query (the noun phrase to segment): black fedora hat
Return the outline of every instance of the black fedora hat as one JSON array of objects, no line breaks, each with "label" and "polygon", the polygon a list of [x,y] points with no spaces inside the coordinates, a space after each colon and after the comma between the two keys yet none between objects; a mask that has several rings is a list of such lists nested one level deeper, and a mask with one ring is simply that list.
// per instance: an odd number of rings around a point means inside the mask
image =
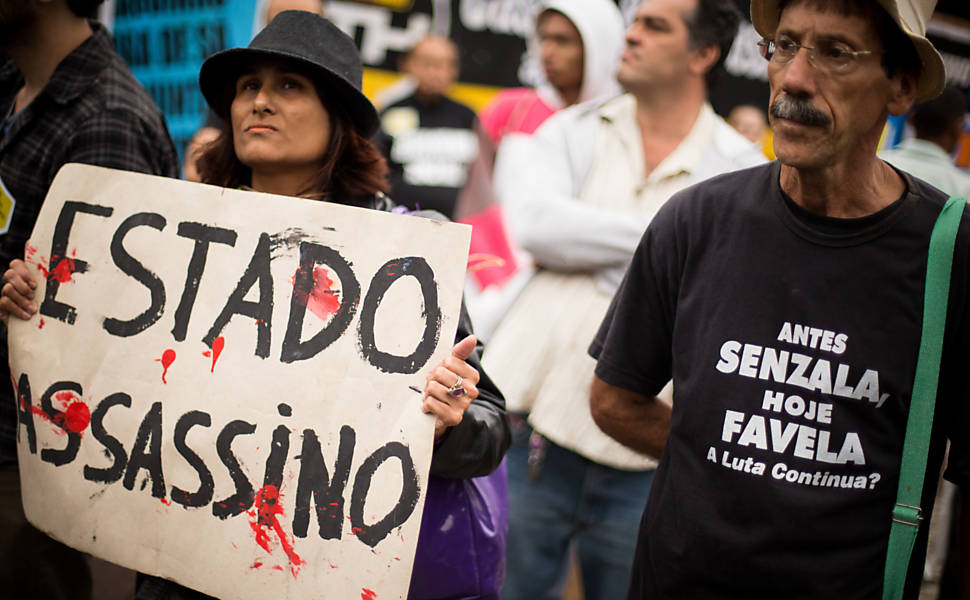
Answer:
[{"label": "black fedora hat", "polygon": [[236,48],[220,51],[206,59],[200,70],[199,81],[202,94],[214,112],[228,122],[230,105],[234,96],[236,81],[247,65],[257,58],[281,58],[305,68],[309,78],[321,83],[328,96],[335,98],[349,114],[356,127],[366,136],[372,136],[380,126],[376,109],[361,91],[362,64],[353,40],[324,17],[306,11],[288,10],[280,13],[255,37],[247,48]]}]

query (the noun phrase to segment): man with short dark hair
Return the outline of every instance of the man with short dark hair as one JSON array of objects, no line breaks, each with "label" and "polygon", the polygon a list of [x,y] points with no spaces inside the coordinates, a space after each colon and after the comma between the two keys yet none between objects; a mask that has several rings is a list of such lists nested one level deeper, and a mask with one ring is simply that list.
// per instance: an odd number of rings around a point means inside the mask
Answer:
[{"label": "man with short dark hair", "polygon": [[584,352],[648,222],[674,192],[711,176],[765,162],[757,149],[716,115],[707,100],[707,82],[728,51],[741,17],[731,0],[643,0],[628,31],[616,78],[627,94],[565,108],[548,119],[532,136],[506,137],[498,153],[495,182],[515,238],[534,258],[540,270],[531,278],[487,343],[484,362],[517,414],[513,426],[515,439],[507,456],[510,501],[509,564],[504,597],[530,599],[548,594],[562,579],[572,545],[579,557],[586,600],[617,598],[625,589],[635,544],[635,531],[656,464],[651,458],[624,447],[599,431],[589,415],[588,398],[595,362]]},{"label": "man with short dark hair", "polygon": [[930,101],[918,104],[914,107],[909,118],[916,136],[904,140],[894,149],[881,152],[878,156],[896,167],[928,182],[948,194],[970,199],[970,174],[963,172],[954,165],[951,156],[962,136],[967,110],[967,98],[965,93],[953,87],[945,89],[940,96]]},{"label": "man with short dark hair", "polygon": [[[943,193],[877,159],[876,149],[888,114],[903,115],[915,101],[935,97],[945,84],[942,59],[923,34],[935,4],[932,0],[752,0],[751,13],[768,66],[771,123],[778,162],[718,177],[683,191],[665,204],[646,232],[589,352],[598,359],[590,407],[596,423],[617,441],[661,459],[642,519],[629,598],[880,598],[920,339],[929,236],[947,199]],[[970,357],[970,221],[964,213],[956,243],[933,433],[921,505],[928,518],[947,436],[952,443],[945,477],[970,490],[970,405],[965,371]],[[909,567],[905,598],[918,598],[926,539],[925,522]],[[675,393],[672,405],[656,395],[672,376]]]},{"label": "man with short dark hair", "polygon": [[[0,269],[5,270],[12,259],[23,259],[27,241],[54,176],[63,164],[76,162],[174,177],[178,176],[178,159],[164,120],[145,90],[135,81],[102,24],[90,20],[102,0],[8,0],[0,3],[0,113],[3,119],[0,128]],[[49,539],[26,522],[21,505],[15,441],[17,429],[16,404],[8,377],[0,385],[0,593],[15,598],[90,598],[90,578],[82,555]],[[2,361],[6,364],[6,327],[2,327]]]}]

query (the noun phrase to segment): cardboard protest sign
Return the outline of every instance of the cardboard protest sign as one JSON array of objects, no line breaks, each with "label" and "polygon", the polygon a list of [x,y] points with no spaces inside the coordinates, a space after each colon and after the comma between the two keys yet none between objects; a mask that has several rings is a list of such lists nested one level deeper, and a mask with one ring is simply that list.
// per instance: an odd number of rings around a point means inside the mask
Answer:
[{"label": "cardboard protest sign", "polygon": [[33,524],[68,545],[142,572],[160,575],[221,598],[405,598],[407,591],[432,450],[434,418],[420,412],[420,397],[407,386],[423,387],[424,374],[450,352],[456,329],[469,240],[468,226],[306,200],[215,187],[82,165],[67,165],[53,183],[26,251],[28,267],[38,275],[38,312],[29,322],[11,318],[9,337],[12,375],[18,394],[18,449],[26,515]]}]

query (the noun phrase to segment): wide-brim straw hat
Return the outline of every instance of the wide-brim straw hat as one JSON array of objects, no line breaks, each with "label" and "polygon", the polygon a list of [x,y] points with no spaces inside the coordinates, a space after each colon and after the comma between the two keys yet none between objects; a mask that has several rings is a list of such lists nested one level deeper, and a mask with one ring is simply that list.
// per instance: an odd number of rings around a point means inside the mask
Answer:
[{"label": "wide-brim straw hat", "polygon": [[[936,0],[876,0],[902,32],[906,34],[912,42],[922,62],[922,67],[917,84],[917,102],[929,100],[939,95],[945,87],[945,69],[942,57],[925,35],[927,25],[936,5]],[[751,18],[756,31],[763,36],[769,36],[774,34],[779,21],[779,0],[751,0]]]},{"label": "wide-brim straw hat", "polygon": [[255,37],[247,48],[234,48],[217,52],[205,60],[200,71],[199,82],[202,93],[212,110],[228,122],[230,105],[234,97],[236,82],[248,65],[261,58],[281,59],[304,68],[308,77],[317,83],[328,98],[332,98],[348,112],[354,124],[363,135],[369,137],[377,131],[379,123],[376,109],[361,91],[362,65],[356,46],[351,38],[322,16],[304,11],[288,10],[280,13]]}]

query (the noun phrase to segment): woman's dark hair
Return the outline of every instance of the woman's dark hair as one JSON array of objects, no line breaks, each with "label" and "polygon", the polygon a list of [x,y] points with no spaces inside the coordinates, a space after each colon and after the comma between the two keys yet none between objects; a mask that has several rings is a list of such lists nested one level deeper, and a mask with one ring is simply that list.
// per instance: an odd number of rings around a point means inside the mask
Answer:
[{"label": "woman's dark hair", "polygon": [[[389,189],[387,163],[372,141],[360,133],[354,126],[349,114],[338,104],[328,101],[326,95],[317,87],[317,93],[329,114],[331,125],[330,138],[319,170],[307,189],[300,192],[304,196],[346,204],[353,204],[371,197],[380,192],[387,193]],[[219,126],[221,136],[204,148],[197,161],[198,168],[202,182],[221,186],[233,188],[251,185],[251,170],[238,159],[234,149],[231,122],[229,118]]]}]

